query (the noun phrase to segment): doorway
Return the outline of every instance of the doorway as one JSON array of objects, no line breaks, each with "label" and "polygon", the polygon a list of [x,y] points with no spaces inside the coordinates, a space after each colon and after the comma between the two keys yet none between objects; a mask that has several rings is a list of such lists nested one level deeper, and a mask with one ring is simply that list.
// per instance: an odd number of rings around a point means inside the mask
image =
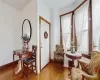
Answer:
[{"label": "doorway", "polygon": [[40,72],[50,61],[50,22],[47,21],[47,20],[40,16],[39,19],[40,35]]}]

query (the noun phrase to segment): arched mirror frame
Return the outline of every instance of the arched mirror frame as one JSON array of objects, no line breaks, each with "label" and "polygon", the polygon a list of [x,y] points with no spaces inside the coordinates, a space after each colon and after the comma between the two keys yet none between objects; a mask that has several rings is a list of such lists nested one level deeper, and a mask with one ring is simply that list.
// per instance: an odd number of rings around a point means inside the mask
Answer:
[{"label": "arched mirror frame", "polygon": [[24,19],[22,26],[22,38],[24,36],[23,32],[24,26],[25,21],[28,21],[30,29],[30,35],[29,38],[30,36],[28,43],[31,39],[32,33],[32,28],[30,20],[26,19]]}]

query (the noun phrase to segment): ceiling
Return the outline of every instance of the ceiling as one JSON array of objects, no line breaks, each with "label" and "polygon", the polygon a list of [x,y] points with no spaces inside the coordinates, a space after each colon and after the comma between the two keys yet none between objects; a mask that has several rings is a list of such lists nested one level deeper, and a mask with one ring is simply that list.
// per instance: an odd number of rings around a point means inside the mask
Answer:
[{"label": "ceiling", "polygon": [[[77,0],[38,0],[50,8],[59,8],[57,9],[62,8],[63,8],[67,7],[72,4],[76,1],[79,1]],[[2,1],[10,5],[19,10],[23,9],[30,1],[31,0],[0,0],[1,1]]]},{"label": "ceiling", "polygon": [[78,0],[41,0],[42,2],[50,8],[63,8],[68,6],[72,4],[76,1]]},{"label": "ceiling", "polygon": [[0,0],[10,5],[19,10],[23,9],[29,2],[31,0]]}]

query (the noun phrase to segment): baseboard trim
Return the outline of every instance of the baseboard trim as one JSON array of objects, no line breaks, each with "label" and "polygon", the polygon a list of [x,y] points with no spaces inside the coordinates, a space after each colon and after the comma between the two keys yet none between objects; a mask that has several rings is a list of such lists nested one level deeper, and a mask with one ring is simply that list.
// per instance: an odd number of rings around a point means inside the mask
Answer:
[{"label": "baseboard trim", "polygon": [[50,59],[50,63],[54,62],[54,60],[52,59]]},{"label": "baseboard trim", "polygon": [[48,66],[50,62],[49,62],[39,71],[41,72],[44,68]]},{"label": "baseboard trim", "polygon": [[0,66],[0,74],[1,74],[12,69],[13,67],[13,63],[16,64],[18,63],[18,60],[13,62]]}]

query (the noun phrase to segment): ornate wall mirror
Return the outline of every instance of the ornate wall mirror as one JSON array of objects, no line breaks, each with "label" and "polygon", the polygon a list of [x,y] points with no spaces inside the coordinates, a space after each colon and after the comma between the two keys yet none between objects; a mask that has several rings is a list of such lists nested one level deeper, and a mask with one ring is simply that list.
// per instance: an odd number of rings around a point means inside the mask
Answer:
[{"label": "ornate wall mirror", "polygon": [[25,39],[23,40],[29,42],[31,39],[32,33],[32,29],[31,22],[27,19],[26,18],[23,22],[22,27],[22,39]]}]

